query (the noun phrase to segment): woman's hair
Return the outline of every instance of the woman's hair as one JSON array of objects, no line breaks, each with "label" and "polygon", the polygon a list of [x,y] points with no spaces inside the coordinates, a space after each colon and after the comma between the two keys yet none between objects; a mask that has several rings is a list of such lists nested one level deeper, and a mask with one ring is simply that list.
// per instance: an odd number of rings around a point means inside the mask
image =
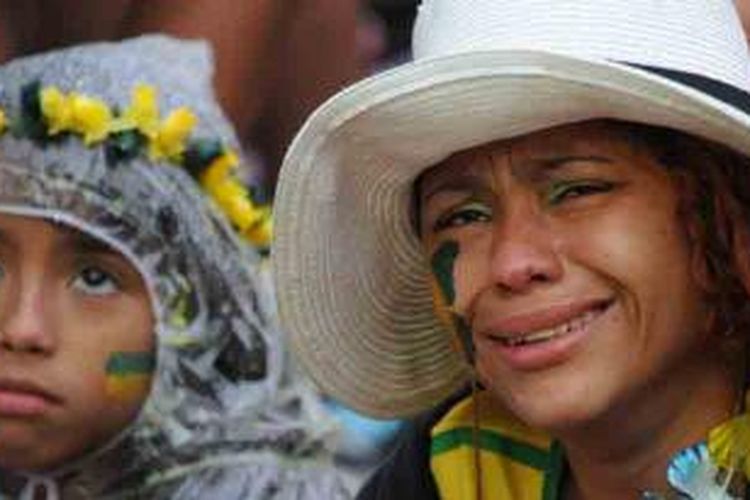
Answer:
[{"label": "woman's hair", "polygon": [[667,128],[632,123],[614,122],[616,127],[623,127],[634,144],[645,146],[677,181],[680,194],[679,214],[686,226],[694,250],[692,266],[696,278],[703,288],[712,307],[710,332],[728,335],[750,335],[750,159],[720,144]]}]

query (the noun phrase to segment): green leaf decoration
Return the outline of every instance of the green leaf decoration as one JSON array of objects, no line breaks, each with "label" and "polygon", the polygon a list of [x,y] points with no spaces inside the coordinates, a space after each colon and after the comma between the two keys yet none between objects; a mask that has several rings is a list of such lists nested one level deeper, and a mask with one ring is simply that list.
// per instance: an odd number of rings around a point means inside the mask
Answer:
[{"label": "green leaf decoration", "polygon": [[224,153],[224,147],[221,141],[212,139],[197,139],[189,142],[183,154],[183,165],[193,178],[198,179],[207,167],[216,159]]},{"label": "green leaf decoration", "polygon": [[118,163],[132,160],[137,157],[146,145],[147,141],[146,137],[138,131],[133,129],[114,133],[109,136],[105,143],[105,158],[108,166],[115,167]]},{"label": "green leaf decoration", "polygon": [[22,86],[20,99],[21,101],[21,114],[18,121],[13,128],[14,134],[18,136],[24,136],[39,141],[44,141],[48,139],[46,124],[42,114],[40,99],[41,83],[38,79]]},{"label": "green leaf decoration", "polygon": [[250,185],[248,188],[248,196],[251,202],[256,205],[267,205],[271,203],[270,197],[267,191],[262,186],[254,185]]}]

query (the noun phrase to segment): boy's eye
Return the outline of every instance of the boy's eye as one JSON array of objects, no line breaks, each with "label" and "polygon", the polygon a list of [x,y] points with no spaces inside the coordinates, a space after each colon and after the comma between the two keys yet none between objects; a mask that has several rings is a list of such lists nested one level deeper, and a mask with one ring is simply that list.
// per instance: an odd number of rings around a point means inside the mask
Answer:
[{"label": "boy's eye", "polygon": [[478,202],[471,202],[459,206],[451,210],[447,213],[438,218],[434,225],[434,230],[438,231],[451,228],[463,226],[474,223],[483,223],[492,219],[492,209],[485,204]]},{"label": "boy's eye", "polygon": [[74,288],[84,293],[92,295],[107,295],[115,292],[120,289],[116,280],[111,274],[96,266],[88,266],[81,269],[75,277],[72,284]]},{"label": "boy's eye", "polygon": [[555,205],[567,200],[586,196],[610,191],[614,186],[611,182],[586,180],[578,181],[561,181],[554,184],[547,195],[547,202],[551,205]]}]

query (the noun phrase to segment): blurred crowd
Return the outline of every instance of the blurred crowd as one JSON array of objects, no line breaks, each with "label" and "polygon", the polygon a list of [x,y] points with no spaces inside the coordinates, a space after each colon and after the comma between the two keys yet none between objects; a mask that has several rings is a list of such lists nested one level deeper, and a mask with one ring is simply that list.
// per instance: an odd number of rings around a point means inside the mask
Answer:
[{"label": "blurred crowd", "polygon": [[221,101],[248,148],[258,160],[258,171],[251,173],[270,193],[274,184],[277,170],[286,147],[305,117],[322,102],[342,87],[405,58],[416,4],[415,0],[195,0],[179,2],[175,0],[154,0],[147,2],[120,0],[101,2],[90,0],[35,0],[16,2],[2,0],[0,4],[0,61],[56,48],[98,40],[116,40],[146,33],[161,32],[184,38],[200,38],[210,41],[216,55],[216,86]]}]

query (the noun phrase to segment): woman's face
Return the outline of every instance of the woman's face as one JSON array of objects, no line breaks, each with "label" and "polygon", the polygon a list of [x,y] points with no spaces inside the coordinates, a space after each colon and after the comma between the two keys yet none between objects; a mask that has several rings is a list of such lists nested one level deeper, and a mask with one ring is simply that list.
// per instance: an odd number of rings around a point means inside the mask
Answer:
[{"label": "woman's face", "polygon": [[700,376],[702,363],[713,363],[711,341],[706,334],[707,313],[700,289],[691,274],[691,246],[678,213],[678,193],[671,177],[644,148],[633,145],[620,129],[604,122],[589,122],[552,129],[458,153],[424,174],[419,193],[421,235],[443,293],[443,300],[470,330],[476,350],[476,365],[481,381],[514,412],[529,423],[551,431],[572,428],[647,398],[655,405],[664,404],[690,388],[691,378]]},{"label": "woman's face", "polygon": [[149,391],[154,362],[153,320],[150,299],[140,274],[121,254],[75,230],[39,219],[0,214],[0,467],[33,471],[57,467],[105,443],[134,418]]}]

